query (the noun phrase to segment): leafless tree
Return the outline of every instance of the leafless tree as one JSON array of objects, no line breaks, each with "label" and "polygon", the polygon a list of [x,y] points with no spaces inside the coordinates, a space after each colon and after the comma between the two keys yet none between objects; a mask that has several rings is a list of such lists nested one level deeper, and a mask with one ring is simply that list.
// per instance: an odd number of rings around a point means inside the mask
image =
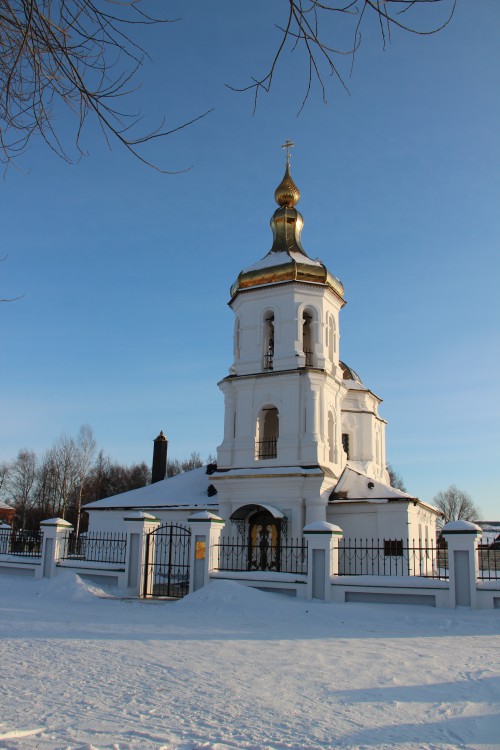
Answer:
[{"label": "leafless tree", "polygon": [[84,483],[82,498],[83,503],[89,502],[145,486],[150,483],[151,476],[149,468],[144,462],[127,466],[112,462],[104,453],[100,451]]},{"label": "leafless tree", "polygon": [[[61,128],[56,125],[56,113],[66,110],[75,116],[75,137],[78,153],[84,153],[81,143],[82,128],[89,114],[94,116],[108,142],[116,140],[141,160],[157,168],[140,153],[141,146],[151,140],[169,135],[205,116],[206,112],[172,128],[165,128],[164,121],[155,129],[140,133],[141,117],[124,113],[119,103],[134,90],[137,73],[148,54],[137,41],[139,27],[157,24],[170,24],[175,20],[161,19],[148,14],[149,0],[0,0],[0,159],[6,164],[24,150],[34,135],[40,135],[54,152],[67,161],[71,161],[66,138],[61,137]],[[377,22],[384,47],[389,42],[394,28],[418,34],[436,33],[451,20],[457,0],[283,0],[283,21],[277,24],[278,42],[267,71],[239,90],[254,91],[254,107],[260,92],[270,90],[279,64],[287,53],[298,49],[304,53],[308,76],[302,107],[315,80],[318,84],[326,101],[326,77],[331,75],[347,87],[336,62],[341,55],[354,55],[360,44],[362,29],[371,16]],[[348,49],[337,48],[333,37],[337,31],[343,32],[346,20],[351,27],[352,43]],[[432,24],[426,29],[416,25],[425,14]],[[433,10],[444,8],[443,20],[437,21]],[[217,23],[217,10],[213,8],[214,24]]]},{"label": "leafless tree", "polygon": [[77,537],[79,533],[81,513],[82,498],[85,481],[90,472],[93,462],[96,450],[96,442],[94,438],[92,428],[88,425],[82,425],[77,436],[76,445],[77,452],[76,459],[77,464],[76,471],[77,476],[76,499],[76,521],[75,530]]},{"label": "leafless tree", "polygon": [[11,471],[11,464],[8,462],[2,461],[4,462],[0,462],[0,497],[2,497],[4,489],[7,485],[8,481],[7,481]]},{"label": "leafless tree", "polygon": [[451,485],[447,490],[438,492],[434,497],[433,502],[436,506],[443,514],[442,522],[444,524],[450,521],[461,520],[476,522],[480,515],[480,511],[468,493],[458,489],[455,485]]},{"label": "leafless tree", "polygon": [[46,458],[51,470],[52,476],[54,496],[53,495],[54,507],[54,515],[65,519],[67,511],[68,505],[74,493],[78,478],[78,459],[76,443],[73,437],[62,434],[47,453]]},{"label": "leafless tree", "polygon": [[406,492],[406,488],[403,480],[400,474],[389,464],[387,466],[387,470],[389,474],[390,482],[391,486],[404,492]]},{"label": "leafless tree", "polygon": [[37,458],[35,452],[24,449],[19,451],[18,455],[11,465],[7,480],[6,487],[9,495],[9,499],[16,510],[16,514],[21,518],[22,529],[26,528],[26,524],[29,513],[35,502],[35,494],[34,494],[37,472]]},{"label": "leafless tree", "polygon": [[[191,470],[203,466],[204,462],[202,461],[199,452],[193,451],[188,459],[180,461],[177,458],[167,462],[166,478],[170,478],[177,475]],[[206,463],[210,463],[214,460],[213,456],[210,456]]]}]

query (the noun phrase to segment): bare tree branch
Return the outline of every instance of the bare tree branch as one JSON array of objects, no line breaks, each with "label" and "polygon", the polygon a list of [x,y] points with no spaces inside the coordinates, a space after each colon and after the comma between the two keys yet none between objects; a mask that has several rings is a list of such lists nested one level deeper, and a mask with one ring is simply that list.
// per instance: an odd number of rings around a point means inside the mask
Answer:
[{"label": "bare tree branch", "polygon": [[132,93],[131,83],[148,55],[127,31],[137,25],[170,24],[176,21],[149,16],[139,5],[137,0],[0,0],[0,161],[7,165],[26,149],[34,135],[39,135],[56,154],[68,162],[74,161],[54,125],[57,107],[62,104],[77,116],[75,143],[80,156],[85,154],[80,142],[84,124],[89,114],[95,115],[109,145],[116,140],[137,158],[161,172],[167,172],[151,162],[139,151],[140,147],[153,139],[170,135],[206,116],[208,111],[174,127],[164,129],[164,122],[152,130],[137,132],[142,123],[141,114],[131,115],[119,110],[115,101]]},{"label": "bare tree branch", "polygon": [[[252,82],[246,86],[238,87],[226,84],[231,90],[240,92],[254,91],[253,110],[255,114],[259,94],[263,91],[269,93],[278,67],[285,53],[299,49],[304,54],[308,70],[308,75],[304,96],[299,109],[300,114],[310,94],[314,80],[319,85],[323,99],[326,103],[326,76],[334,77],[348,93],[348,88],[343,76],[338,67],[337,57],[348,55],[352,56],[351,74],[355,55],[361,43],[361,26],[374,13],[378,21],[383,49],[390,42],[392,29],[396,28],[418,35],[434,34],[442,30],[452,19],[457,0],[355,0],[322,2],[318,0],[288,0],[287,22],[283,25],[276,24],[276,28],[281,33],[279,44],[267,72],[260,78],[252,77]],[[333,14],[338,14],[352,20],[353,26],[352,42],[349,48],[342,50],[326,40],[322,34]],[[423,6],[441,6],[445,8],[445,19],[426,29],[419,28],[409,22],[404,24],[400,18],[403,13],[408,13],[418,5]]]},{"label": "bare tree branch", "polygon": [[[17,301],[23,298],[25,294],[12,298],[0,298],[0,303],[7,302],[12,302]],[[3,256],[5,257],[0,258],[0,263],[6,260],[8,256]]]},{"label": "bare tree branch", "polygon": [[[75,116],[74,143],[79,158],[85,154],[82,139],[83,128],[89,116],[96,119],[109,146],[117,142],[144,163],[162,172],[177,173],[162,169],[146,158],[141,147],[153,140],[167,136],[193,124],[207,115],[209,110],[176,126],[165,128],[165,119],[155,128],[146,130],[140,113],[132,114],[120,108],[119,103],[136,89],[136,77],[148,54],[135,38],[134,30],[139,26],[174,23],[180,19],[153,18],[143,9],[149,0],[0,0],[0,161],[7,165],[26,149],[34,136],[41,137],[52,151],[67,162],[75,161],[56,123],[62,106]],[[444,28],[452,18],[457,0],[283,0],[284,22],[276,24],[279,35],[276,50],[264,75],[251,78],[251,83],[241,88],[227,85],[235,91],[253,91],[253,107],[255,112],[260,92],[270,92],[278,67],[285,55],[292,52],[304,55],[307,78],[299,112],[304,107],[315,85],[319,86],[323,100],[326,101],[326,77],[334,77],[347,92],[347,83],[338,65],[341,56],[352,56],[351,73],[355,54],[361,43],[361,29],[374,16],[378,24],[383,47],[390,43],[392,30],[397,29],[416,34],[433,34]],[[328,37],[343,28],[343,18],[352,26],[352,43],[345,49],[340,48]],[[412,21],[412,13],[418,11],[418,17],[436,17],[432,9],[445,10],[445,18],[425,30]]]}]

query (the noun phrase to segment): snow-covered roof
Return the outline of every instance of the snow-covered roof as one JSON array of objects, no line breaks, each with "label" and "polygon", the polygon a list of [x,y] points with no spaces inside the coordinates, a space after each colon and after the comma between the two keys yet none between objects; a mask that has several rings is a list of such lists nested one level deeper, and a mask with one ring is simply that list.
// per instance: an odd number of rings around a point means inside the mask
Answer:
[{"label": "snow-covered roof", "polygon": [[323,265],[320,261],[311,259],[303,253],[302,253],[291,250],[287,252],[270,252],[263,258],[242,271],[243,273],[247,272],[289,263],[290,258],[298,263],[306,265],[319,266]]},{"label": "snow-covered roof", "polygon": [[500,533],[500,521],[478,521],[477,524],[486,532],[493,532]]},{"label": "snow-covered roof", "polygon": [[355,470],[349,466],[346,466],[334,490],[336,494],[342,493],[342,497],[332,501],[335,502],[344,502],[347,500],[365,500],[373,502],[385,501],[394,499],[405,500],[417,500],[414,497],[385,483],[375,480],[364,474]]},{"label": "snow-covered roof", "polygon": [[366,387],[362,382],[353,380],[352,379],[344,378],[343,380],[343,384],[350,390],[354,390],[369,391]]},{"label": "snow-covered roof", "polygon": [[211,482],[210,477],[206,473],[206,467],[201,467],[143,487],[122,493],[84,505],[85,510],[119,508],[152,508],[175,507],[190,507],[203,509],[217,507],[218,503],[208,496],[207,491]]},{"label": "snow-covered roof", "polygon": [[481,542],[488,545],[500,539],[500,521],[478,521],[477,524],[482,530]]},{"label": "snow-covered roof", "polygon": [[385,503],[400,500],[412,501],[439,515],[441,514],[435,507],[407,493],[392,487],[385,483],[378,481],[347,465],[344,470],[331,495],[330,502],[336,504],[350,502]]},{"label": "snow-covered roof", "polygon": [[455,521],[450,521],[445,524],[442,530],[443,533],[450,532],[480,532],[481,528],[476,524],[468,521],[462,520],[453,520]]}]

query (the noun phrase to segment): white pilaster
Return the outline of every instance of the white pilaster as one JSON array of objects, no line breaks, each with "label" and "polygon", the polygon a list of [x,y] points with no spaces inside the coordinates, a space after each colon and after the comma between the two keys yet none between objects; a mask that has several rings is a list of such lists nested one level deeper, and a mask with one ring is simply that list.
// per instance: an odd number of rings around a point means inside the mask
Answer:
[{"label": "white pilaster", "polygon": [[[142,511],[132,511],[125,516],[127,539],[127,549],[125,575],[125,590],[128,595],[139,597],[143,595],[144,590],[152,590],[149,586],[145,587],[145,576],[150,573],[147,567],[148,545],[148,534],[160,526],[160,521],[152,514]],[[149,558],[154,559],[154,549],[149,549]]]},{"label": "white pilaster", "polygon": [[58,518],[48,519],[41,522],[40,526],[43,533],[42,556],[42,574],[44,578],[51,578],[55,576],[57,571],[57,564],[64,554],[64,548],[67,536],[73,528],[73,525],[65,520],[57,517]]},{"label": "white pilaster", "polygon": [[477,598],[478,554],[477,548],[479,536],[482,532],[481,528],[473,523],[461,520],[447,523],[443,528],[442,533],[448,543],[448,555],[450,598],[450,607],[455,609],[458,605],[474,609],[478,607]]},{"label": "white pilaster", "polygon": [[187,519],[192,533],[190,549],[190,567],[189,594],[208,584],[210,580],[210,572],[217,568],[217,547],[224,524],[223,519],[207,511],[202,511],[192,515]]},{"label": "white pilaster", "polygon": [[324,521],[307,524],[303,529],[303,533],[308,545],[308,568],[306,594],[306,599],[318,599],[326,601],[332,601],[331,576],[338,574],[338,542],[343,533],[339,527]]}]

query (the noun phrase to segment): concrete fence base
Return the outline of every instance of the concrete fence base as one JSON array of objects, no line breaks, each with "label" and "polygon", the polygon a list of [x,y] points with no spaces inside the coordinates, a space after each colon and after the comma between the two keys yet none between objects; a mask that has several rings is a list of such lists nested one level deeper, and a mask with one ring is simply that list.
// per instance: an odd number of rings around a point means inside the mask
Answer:
[{"label": "concrete fence base", "polygon": [[[187,519],[191,530],[189,592],[194,592],[214,580],[234,580],[243,585],[305,599],[340,603],[359,602],[421,605],[447,608],[500,609],[500,580],[479,580],[478,540],[482,529],[474,524],[461,521],[448,523],[441,532],[448,543],[448,580],[415,575],[339,575],[339,541],[342,536],[341,528],[325,522],[311,523],[304,528],[303,534],[307,544],[307,573],[283,573],[274,571],[242,571],[238,572],[218,570],[217,550],[224,523],[221,518],[205,511],[194,514]],[[0,573],[51,579],[62,570],[71,570],[93,581],[114,585],[126,597],[141,597],[147,588],[145,581],[149,568],[145,560],[148,535],[159,526],[159,521],[150,514],[138,511],[126,515],[126,553],[123,563],[95,562],[68,558],[65,552],[66,539],[73,526],[59,517],[42,522],[43,542],[40,557],[26,557],[0,553]]]}]

